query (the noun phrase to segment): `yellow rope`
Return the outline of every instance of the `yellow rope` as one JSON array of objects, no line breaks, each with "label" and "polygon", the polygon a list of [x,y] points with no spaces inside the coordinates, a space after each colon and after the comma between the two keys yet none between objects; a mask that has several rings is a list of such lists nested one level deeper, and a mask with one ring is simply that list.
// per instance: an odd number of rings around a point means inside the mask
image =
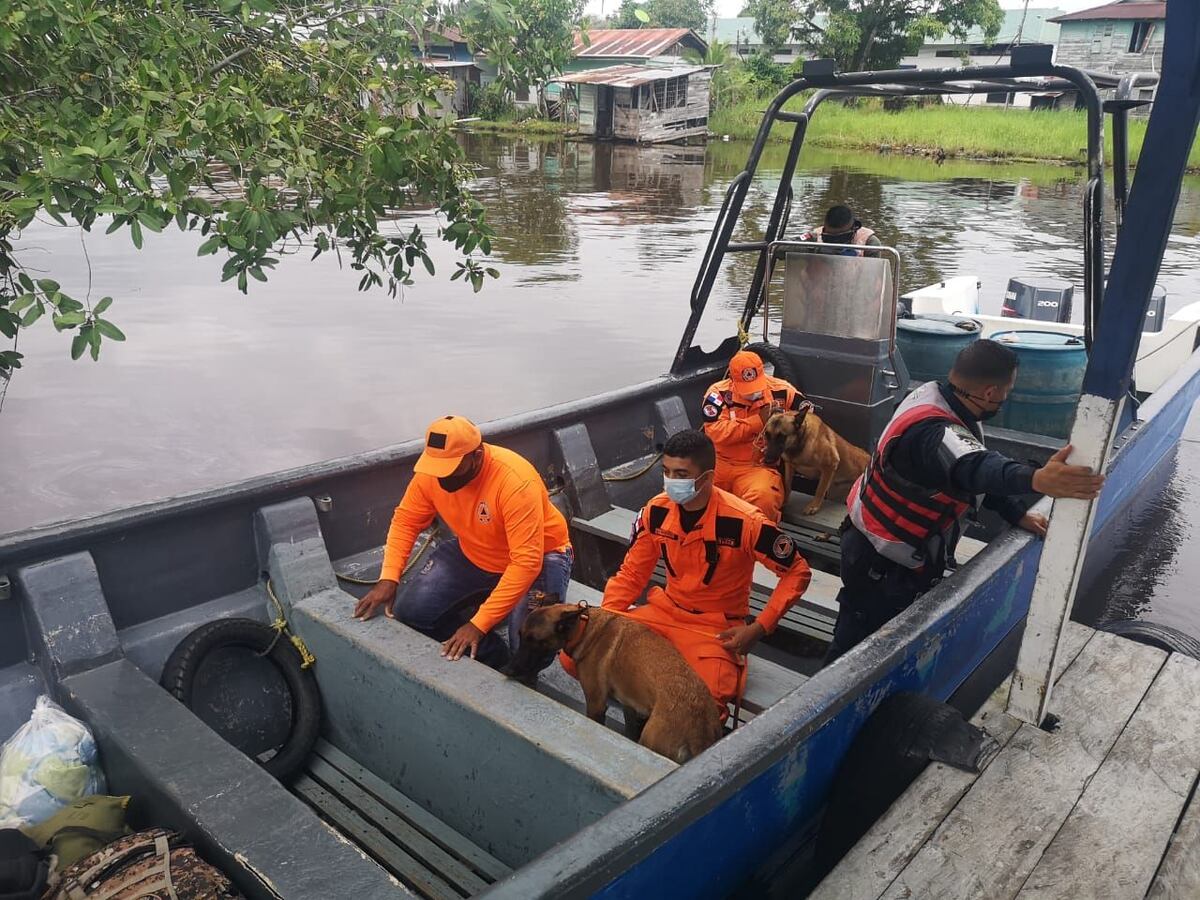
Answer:
[{"label": "yellow rope", "polygon": [[276,608],[277,616],[271,626],[281,635],[286,635],[298,652],[302,660],[301,669],[308,669],[316,662],[315,656],[311,653],[302,639],[290,631],[282,604],[274,592],[271,580],[268,578],[266,582],[266,592]]},{"label": "yellow rope", "polygon": [[[431,545],[439,529],[439,525],[435,522],[433,527],[417,551],[413,554],[401,574],[401,578],[405,575],[414,567]],[[336,578],[347,583],[369,586],[373,586],[378,582],[378,578],[371,580],[363,579],[335,572]]]},{"label": "yellow rope", "polygon": [[737,326],[737,331],[739,343],[739,347],[744,348],[750,341],[751,336],[739,319]]},{"label": "yellow rope", "polygon": [[608,482],[625,482],[635,480],[650,471],[658,462],[662,458],[663,454],[660,450],[651,460],[647,465],[635,473],[627,475],[615,476],[603,475],[603,481]]}]

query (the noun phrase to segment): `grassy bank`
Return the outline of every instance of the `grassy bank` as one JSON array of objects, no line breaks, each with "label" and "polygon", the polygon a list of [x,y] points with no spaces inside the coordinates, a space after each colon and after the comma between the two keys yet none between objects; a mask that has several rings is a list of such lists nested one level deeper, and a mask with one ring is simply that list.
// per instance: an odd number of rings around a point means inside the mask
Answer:
[{"label": "grassy bank", "polygon": [[[988,107],[934,106],[891,112],[872,102],[852,109],[827,101],[814,116],[806,141],[817,146],[838,149],[887,150],[898,152],[944,153],[948,157],[1037,160],[1076,162],[1083,160],[1086,143],[1086,114],[1073,111],[1032,111]],[[710,131],[740,140],[752,140],[759,126],[767,100],[752,100],[715,111],[710,120]],[[1146,119],[1130,120],[1130,158],[1136,161],[1145,135]],[[791,138],[792,126],[785,124],[774,127],[771,138],[782,142]],[[1190,170],[1200,171],[1200,140],[1193,146],[1189,161]],[[1111,158],[1111,138],[1105,153]]]},{"label": "grassy bank", "polygon": [[567,136],[575,134],[577,129],[574,125],[560,122],[528,117],[520,120],[511,117],[494,120],[479,120],[464,122],[462,126],[475,131],[506,134],[544,136]]}]

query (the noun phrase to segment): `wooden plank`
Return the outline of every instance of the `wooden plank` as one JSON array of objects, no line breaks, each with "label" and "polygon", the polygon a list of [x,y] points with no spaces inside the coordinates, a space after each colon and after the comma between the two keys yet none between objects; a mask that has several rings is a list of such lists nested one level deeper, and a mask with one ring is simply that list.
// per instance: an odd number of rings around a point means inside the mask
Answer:
[{"label": "wooden plank", "polygon": [[1133,716],[1058,833],[1054,837],[1018,896],[1022,900],[1065,900],[1078,897],[1106,900],[1145,896],[1200,769],[1200,662],[1176,653],[1168,659]]},{"label": "wooden plank", "polygon": [[1054,734],[1023,724],[882,896],[890,898],[1011,898],[1019,890],[1118,737],[1166,659],[1164,652],[1106,634],[1094,634],[1058,684],[1056,710],[1063,724]]},{"label": "wooden plank", "polygon": [[[859,897],[877,897],[883,893],[964,795],[978,776],[936,762],[927,768],[839,863],[811,896],[809,900],[855,900]],[[1005,679],[971,720],[975,725],[987,731],[1003,749],[1019,727],[1019,722],[1004,712],[1010,683]],[[1072,622],[1064,638],[1062,672],[1066,671],[1094,633],[1092,629]]]},{"label": "wooden plank", "polygon": [[305,775],[301,775],[292,783],[292,788],[341,831],[352,838],[364,851],[376,859],[398,878],[430,900],[461,900],[461,895],[441,880],[330,792]]},{"label": "wooden plank", "polygon": [[431,871],[465,894],[472,894],[483,890],[490,882],[482,878],[467,865],[426,836],[371,793],[321,757],[314,755],[309,762],[306,774],[320,785],[339,798],[368,822],[378,828],[403,850],[414,856]]},{"label": "wooden plank", "polygon": [[1152,885],[1146,896],[1147,900],[1194,900],[1200,896],[1200,791],[1194,793],[1186,809],[1175,834],[1171,837],[1168,847]]},{"label": "wooden plank", "polygon": [[322,739],[316,744],[316,751],[319,755],[384,801],[390,807],[433,839],[468,863],[477,871],[492,880],[500,880],[512,872],[511,868],[473,843],[427,810],[401,793],[381,778],[352,759],[336,747]]},{"label": "wooden plank", "polygon": [[807,680],[806,676],[764,658],[751,655],[749,659],[746,687],[742,705],[752,712],[761,713],[799,687]]}]

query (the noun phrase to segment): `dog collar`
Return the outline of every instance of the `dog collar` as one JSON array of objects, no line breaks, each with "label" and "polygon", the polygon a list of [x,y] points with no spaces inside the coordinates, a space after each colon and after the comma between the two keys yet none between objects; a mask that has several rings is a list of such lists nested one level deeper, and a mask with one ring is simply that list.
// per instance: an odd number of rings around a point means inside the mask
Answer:
[{"label": "dog collar", "polygon": [[575,631],[563,647],[563,651],[568,656],[572,656],[572,651],[577,648],[583,636],[589,617],[586,604],[580,604],[585,608],[581,614]]}]

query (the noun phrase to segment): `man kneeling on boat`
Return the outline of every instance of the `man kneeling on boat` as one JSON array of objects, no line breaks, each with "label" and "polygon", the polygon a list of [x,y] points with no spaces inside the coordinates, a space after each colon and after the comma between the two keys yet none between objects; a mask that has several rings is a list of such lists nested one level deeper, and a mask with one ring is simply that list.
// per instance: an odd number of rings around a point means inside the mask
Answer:
[{"label": "man kneeling on boat", "polygon": [[715,485],[720,489],[734,494],[756,507],[773,523],[779,521],[785,500],[784,480],[780,468],[765,465],[763,428],[774,412],[799,410],[804,399],[802,394],[786,380],[766,375],[762,358],[752,351],[742,350],[731,357],[727,378],[710,386],[704,398],[701,411],[704,431],[716,447]]},{"label": "man kneeling on boat", "polygon": [[1085,467],[1066,464],[1072,448],[1064,447],[1038,470],[985,448],[980,423],[995,416],[1015,385],[1018,357],[1010,348],[982,338],[960,350],[946,383],[929,382],[918,387],[901,403],[883,432],[866,471],[851,490],[847,501],[849,514],[841,529],[841,588],[833,640],[825,659],[827,664],[872,634],[940,580],[953,557],[963,519],[978,501],[1010,522],[1043,537],[1048,520],[1040,514],[1026,512],[1014,498],[1034,492],[1058,498],[1094,499],[1105,478]]},{"label": "man kneeling on boat", "polygon": [[[516,649],[521,625],[529,612],[529,597],[533,592],[565,599],[573,560],[566,521],[552,504],[542,479],[531,463],[510,450],[484,443],[477,427],[464,417],[449,416],[436,420],[427,431],[425,448],[414,466],[414,475],[394,514],[387,538],[379,582],[355,605],[355,618],[370,619],[382,606],[388,615],[442,642],[442,656],[454,661],[467,654],[497,669],[508,661],[508,649],[493,629],[508,619],[510,645]],[[438,515],[455,536],[441,543],[398,595],[398,583],[419,534],[432,524]]]},{"label": "man kneeling on boat", "polygon": [[[601,607],[629,615],[667,638],[702,679],[723,711],[740,695],[746,653],[761,637],[772,632],[787,609],[803,595],[812,573],[790,539],[748,502],[713,486],[716,455],[712,441],[703,432],[687,430],[670,437],[663,449],[664,492],[650,500],[635,519],[630,545],[619,571],[607,582]],[[747,625],[751,585],[756,559],[780,576],[765,610]],[[660,559],[666,569],[666,588],[650,587],[646,605],[630,609],[647,587]],[[563,664],[571,672],[569,658]]]}]

